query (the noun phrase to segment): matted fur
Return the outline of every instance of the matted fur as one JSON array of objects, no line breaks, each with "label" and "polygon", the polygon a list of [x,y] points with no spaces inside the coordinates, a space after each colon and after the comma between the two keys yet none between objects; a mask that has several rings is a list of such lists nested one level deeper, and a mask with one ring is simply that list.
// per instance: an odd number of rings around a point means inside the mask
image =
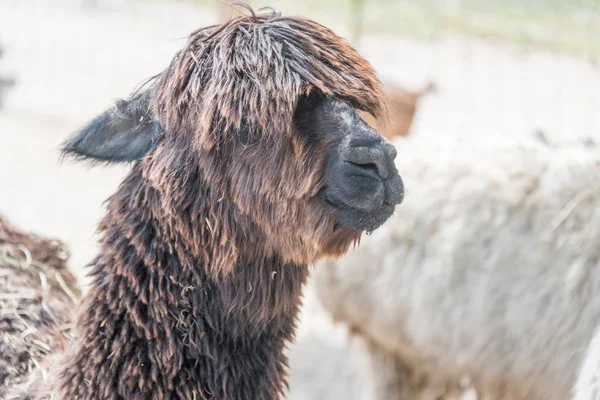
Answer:
[{"label": "matted fur", "polygon": [[[192,34],[188,44],[148,88],[153,117],[160,122],[160,134],[149,128],[152,146],[146,156],[139,160],[107,204],[107,212],[99,227],[101,251],[91,265],[91,288],[84,298],[77,322],[76,338],[57,371],[59,378],[53,393],[61,399],[215,399],[258,400],[279,398],[287,385],[284,346],[293,340],[302,287],[308,276],[308,265],[325,256],[343,254],[362,232],[341,225],[318,195],[323,186],[324,167],[334,138],[309,139],[295,115],[310,95],[335,97],[376,115],[384,113],[383,90],[371,66],[343,40],[326,28],[306,19],[252,14],[234,19],[222,26],[202,29]],[[120,105],[136,112],[147,98],[142,95]],[[128,131],[136,131],[125,117]],[[110,120],[113,110],[103,115]]]}]

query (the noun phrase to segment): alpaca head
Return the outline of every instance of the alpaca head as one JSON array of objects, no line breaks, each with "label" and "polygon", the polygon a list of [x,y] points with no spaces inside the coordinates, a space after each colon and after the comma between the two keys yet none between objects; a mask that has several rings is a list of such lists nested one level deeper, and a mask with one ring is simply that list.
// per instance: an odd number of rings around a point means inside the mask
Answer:
[{"label": "alpaca head", "polygon": [[394,165],[395,148],[359,117],[357,109],[378,117],[386,114],[383,88],[371,66],[344,40],[328,29],[310,20],[252,13],[231,20],[223,25],[207,27],[192,33],[185,48],[176,55],[168,68],[156,77],[147,89],[99,116],[67,143],[65,151],[76,156],[111,162],[139,160],[144,166],[145,176],[162,195],[162,206],[176,214],[200,198],[214,204],[211,214],[222,213],[217,226],[208,226],[213,230],[239,231],[249,224],[246,240],[255,243],[253,247],[291,262],[310,263],[325,255],[341,255],[366,230],[374,230],[390,217],[403,195],[402,181]]}]

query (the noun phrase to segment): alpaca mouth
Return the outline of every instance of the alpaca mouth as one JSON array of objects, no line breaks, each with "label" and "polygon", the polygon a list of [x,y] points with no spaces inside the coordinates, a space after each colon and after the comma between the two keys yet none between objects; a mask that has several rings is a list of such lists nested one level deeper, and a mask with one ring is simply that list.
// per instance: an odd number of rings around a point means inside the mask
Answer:
[{"label": "alpaca mouth", "polygon": [[373,231],[382,225],[388,218],[392,216],[395,209],[395,202],[387,196],[384,200],[377,203],[374,207],[368,208],[354,206],[352,201],[345,201],[329,191],[325,191],[322,196],[323,201],[335,216],[338,221],[339,225],[361,231]]}]

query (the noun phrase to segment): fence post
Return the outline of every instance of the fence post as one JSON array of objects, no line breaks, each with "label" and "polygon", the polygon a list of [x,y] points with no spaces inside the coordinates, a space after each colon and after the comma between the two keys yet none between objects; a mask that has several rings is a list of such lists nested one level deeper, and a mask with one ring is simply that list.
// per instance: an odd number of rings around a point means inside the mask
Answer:
[{"label": "fence post", "polygon": [[217,13],[218,23],[222,23],[226,22],[231,18],[232,14],[232,10],[231,6],[227,0],[216,0],[217,2]]},{"label": "fence post", "polygon": [[351,23],[350,32],[350,39],[353,44],[356,45],[359,39],[362,34],[364,18],[365,8],[365,0],[350,0]]}]

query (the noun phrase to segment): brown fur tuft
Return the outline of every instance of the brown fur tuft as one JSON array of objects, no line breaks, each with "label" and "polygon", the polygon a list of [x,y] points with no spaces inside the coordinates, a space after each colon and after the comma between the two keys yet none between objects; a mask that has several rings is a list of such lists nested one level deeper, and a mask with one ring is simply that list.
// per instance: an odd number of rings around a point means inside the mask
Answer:
[{"label": "brown fur tuft", "polygon": [[158,80],[154,101],[156,115],[168,132],[196,132],[198,145],[207,149],[231,139],[232,132],[238,132],[243,123],[254,127],[249,136],[260,137],[266,135],[276,138],[290,131],[293,114],[299,97],[314,90],[344,99],[359,109],[381,118],[386,112],[384,89],[369,63],[342,38],[326,27],[305,18],[285,17],[272,13],[268,15],[253,15],[233,18],[224,24],[200,29],[192,34],[186,47],[178,53],[169,67]]}]

